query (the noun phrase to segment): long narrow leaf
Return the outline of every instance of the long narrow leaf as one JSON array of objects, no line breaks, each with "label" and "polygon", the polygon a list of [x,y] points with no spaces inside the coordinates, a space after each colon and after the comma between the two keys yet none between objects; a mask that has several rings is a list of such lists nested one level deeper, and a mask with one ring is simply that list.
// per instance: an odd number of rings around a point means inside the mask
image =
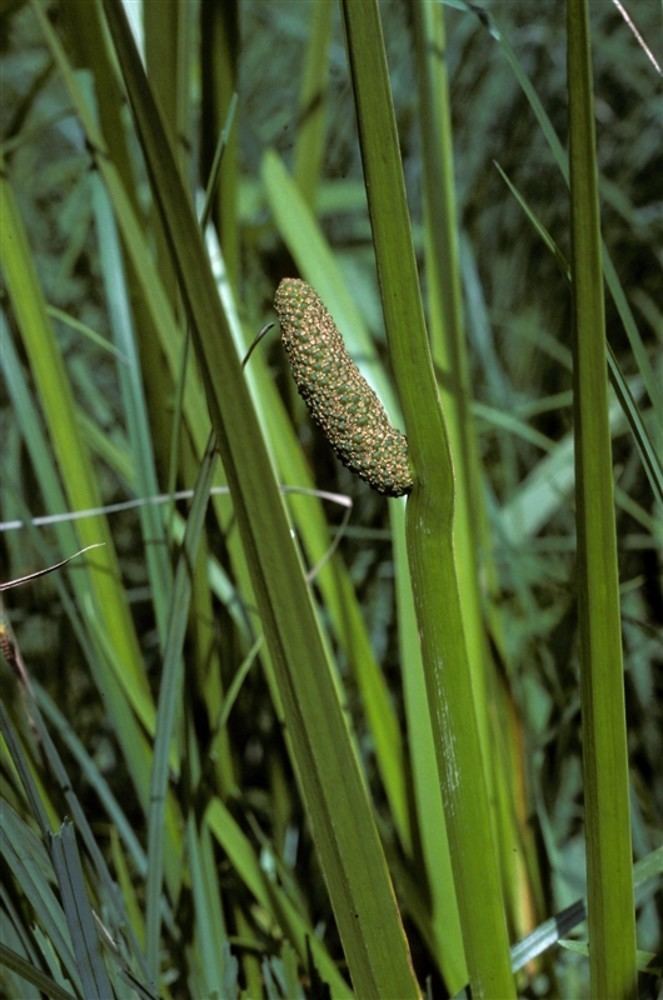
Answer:
[{"label": "long narrow leaf", "polygon": [[[45,304],[13,193],[3,171],[0,177],[0,211],[3,221],[0,231],[0,245],[10,298],[30,361],[42,406],[47,414],[66,492],[72,507],[99,507],[100,500],[94,474],[75,419],[72,387],[48,318]],[[111,535],[103,518],[97,517],[81,524],[78,530],[82,545],[104,542],[91,561],[89,574],[90,588],[98,613],[105,623],[109,640],[116,648],[123,665],[120,679],[138,714],[148,725],[154,713],[133,625],[121,586],[119,568]]]},{"label": "long narrow leaf", "polygon": [[345,998],[353,995],[331,958],[329,953],[308,922],[302,916],[282,889],[277,885],[270,885],[269,880],[249,840],[226,807],[216,798],[208,807],[205,817],[206,822],[237,874],[256,900],[274,920],[278,920],[285,927],[288,937],[303,962],[308,946],[321,973],[330,984],[334,998]]},{"label": "long narrow leaf", "polygon": [[181,703],[183,672],[182,653],[188,618],[191,589],[191,575],[202,530],[209,497],[214,465],[214,450],[212,441],[201,465],[176,571],[165,646],[158,705],[153,767],[150,784],[150,807],[148,815],[148,863],[146,935],[148,967],[151,981],[156,984],[158,977],[158,964],[164,843],[163,822],[168,776],[169,751],[176,719],[176,709]]},{"label": "long narrow leaf", "polygon": [[568,0],[567,21],[573,294],[575,314],[574,361],[574,391],[577,533],[578,537],[581,692],[583,729],[583,753],[587,855],[591,990],[596,997],[637,997],[632,859],[618,570],[616,548],[611,440],[608,414],[606,348],[600,229],[588,9],[586,0]]},{"label": "long narrow leaf", "polygon": [[432,720],[467,963],[473,990],[477,997],[514,997],[500,879],[497,863],[459,595],[453,543],[454,478],[446,428],[439,403],[424,318],[406,200],[401,158],[393,111],[379,9],[374,0],[358,4],[345,0],[344,11],[363,161],[384,313],[394,369],[404,412],[415,475],[415,487],[407,503],[407,542]]},{"label": "long narrow leaf", "polygon": [[79,972],[86,1000],[107,1000],[114,996],[101,954],[99,938],[87,897],[82,867],[76,844],[73,824],[65,822],[60,831],[52,836],[51,847],[54,867],[58,881],[64,909],[72,939]]},{"label": "long narrow leaf", "polygon": [[110,0],[104,6],[127,85],[157,201],[192,324],[194,342],[205,377],[208,401],[266,636],[275,667],[296,767],[307,809],[312,816],[320,859],[355,984],[361,995],[378,996],[389,990],[408,997],[417,993],[406,944],[366,791],[339,703],[329,661],[269,459],[253,411],[192,208],[187,198],[120,5]]},{"label": "long narrow leaf", "polygon": [[23,979],[33,984],[51,1000],[76,1000],[71,993],[63,989],[50,977],[0,941],[0,964],[12,970]]}]

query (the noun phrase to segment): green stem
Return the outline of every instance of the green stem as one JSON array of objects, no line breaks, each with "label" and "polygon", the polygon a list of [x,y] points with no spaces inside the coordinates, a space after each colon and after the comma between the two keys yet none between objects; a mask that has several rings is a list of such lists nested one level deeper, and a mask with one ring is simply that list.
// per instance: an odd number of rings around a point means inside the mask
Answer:
[{"label": "green stem", "polygon": [[392,104],[378,4],[373,0],[360,3],[344,0],[344,12],[369,206],[384,313],[393,364],[408,433],[416,480],[407,508],[407,542],[431,714],[468,969],[474,998],[516,997],[511,973],[499,871],[492,837],[489,806],[463,624],[453,541],[454,477],[447,433],[439,402],[425,325],[405,194],[401,158]]},{"label": "green stem", "polygon": [[623,675],[610,430],[608,414],[605,322],[588,14],[586,0],[570,0],[567,7],[573,298],[575,315],[574,362],[574,393],[577,533],[578,539],[579,616],[581,643],[581,685],[587,850],[591,996],[620,999],[637,997],[634,906]]},{"label": "green stem", "polygon": [[236,538],[241,542],[283,710],[286,737],[356,991],[361,997],[418,997],[418,988],[370,801],[339,696],[339,687],[278,487],[273,468],[234,345],[228,313],[222,305],[196,219],[119,0],[104,0],[104,8],[130,100],[149,174],[191,324],[192,339],[205,380],[209,408],[237,522]]}]

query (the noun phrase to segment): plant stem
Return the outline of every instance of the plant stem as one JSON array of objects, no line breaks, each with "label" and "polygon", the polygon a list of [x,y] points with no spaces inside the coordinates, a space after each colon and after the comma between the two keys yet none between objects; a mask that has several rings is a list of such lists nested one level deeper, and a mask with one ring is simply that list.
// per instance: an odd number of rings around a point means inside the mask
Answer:
[{"label": "plant stem", "polygon": [[628,759],[626,738],[618,572],[616,549],[611,442],[608,414],[605,322],[588,14],[586,0],[570,0],[567,7],[573,298],[575,317],[574,358],[574,393],[576,496],[583,731],[591,996],[623,999],[637,996],[632,854],[628,794]]},{"label": "plant stem", "polygon": [[452,533],[455,487],[447,434],[437,392],[424,319],[405,192],[400,152],[393,110],[378,4],[372,0],[360,4],[344,0],[344,11],[366,185],[386,325],[393,364],[406,424],[417,482],[407,505],[407,540],[431,716],[468,969],[474,998],[516,997],[510,967],[499,870],[491,830],[490,813],[460,603]]}]

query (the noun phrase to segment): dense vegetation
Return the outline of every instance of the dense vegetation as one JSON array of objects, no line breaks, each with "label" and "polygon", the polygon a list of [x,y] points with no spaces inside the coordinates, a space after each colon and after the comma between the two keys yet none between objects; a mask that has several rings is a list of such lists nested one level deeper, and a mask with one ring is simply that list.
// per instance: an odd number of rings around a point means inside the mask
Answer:
[{"label": "dense vegetation", "polygon": [[[501,983],[507,949],[589,894],[589,933],[582,905],[511,956],[520,997],[596,997],[597,984],[638,979],[641,996],[655,996],[661,970],[663,755],[662,427],[660,71],[650,50],[660,29],[657,3],[618,4],[589,4],[609,366],[584,373],[573,326],[591,251],[580,251],[578,233],[592,230],[566,183],[570,96],[582,89],[567,68],[564,3],[379,3],[399,144],[370,59],[380,57],[379,38],[360,22],[374,4],[152,0],[127,4],[146,66],[143,76],[117,0],[5,0],[0,4],[2,312],[0,316],[0,582],[10,582],[103,542],[57,570],[1,592],[0,990],[9,997],[295,997],[356,996],[455,995],[470,979],[475,996],[502,996],[479,984],[483,970]],[[274,323],[273,294],[282,277],[303,277],[333,315],[351,355],[413,447],[415,494],[386,500],[342,466],[299,398],[276,328],[267,332],[239,367],[265,323]],[[615,532],[609,495],[573,457],[581,403],[608,387],[609,448],[594,446],[613,469]],[[596,526],[615,539],[621,608],[598,622],[587,538]],[[428,357],[415,270],[408,266],[412,238],[442,413],[408,372],[413,357]],[[633,845],[637,955],[628,934],[630,872],[617,871]],[[619,629],[621,625],[631,818],[616,805],[626,794]],[[590,671],[592,633],[607,636],[604,670]],[[396,168],[401,160],[411,224],[403,229]],[[608,916],[623,900],[623,938]],[[592,729],[594,711],[610,725],[609,739]],[[616,812],[606,823],[601,796],[613,794]],[[459,781],[447,759],[458,747]]]}]

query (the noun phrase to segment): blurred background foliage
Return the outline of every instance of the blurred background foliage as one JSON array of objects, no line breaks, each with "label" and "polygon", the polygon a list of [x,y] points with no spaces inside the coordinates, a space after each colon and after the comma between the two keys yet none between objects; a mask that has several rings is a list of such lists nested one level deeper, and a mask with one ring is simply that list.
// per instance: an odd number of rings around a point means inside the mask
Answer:
[{"label": "blurred background foliage", "polygon": [[[508,40],[561,138],[566,135],[564,4],[523,2],[448,5],[446,15],[463,289],[473,397],[498,580],[490,599],[501,623],[501,645],[494,648],[505,696],[501,709],[515,739],[514,784],[521,785],[527,819],[534,836],[540,885],[532,893],[532,910],[519,935],[582,895],[585,886],[571,454],[571,303],[567,279],[500,175],[498,164],[568,258],[568,190],[491,25]],[[110,341],[91,188],[91,160],[81,129],[29,3],[1,0],[2,93],[0,128],[5,162],[48,304]],[[661,253],[663,229],[660,77],[613,2],[591,3],[603,232],[650,358],[661,374]],[[255,333],[272,318],[271,299],[280,277],[297,273],[272,213],[261,174],[265,152],[273,148],[292,171],[300,124],[299,99],[312,4],[247,0],[233,6],[238,103],[232,142],[237,164],[236,290],[243,326]],[[615,418],[614,451],[635,857],[640,858],[660,844],[663,777],[661,515],[624,419]],[[253,669],[244,681],[228,725],[237,782],[231,807],[266,866],[281,863],[338,956],[329,905],[296,794],[282,792],[293,780],[281,730],[261,671]],[[297,428],[318,488],[350,495],[354,510],[339,545],[398,716],[403,719],[393,566],[388,504],[343,470],[301,408],[276,335],[260,345]],[[145,820],[56,586],[47,577],[6,596],[8,614],[30,674],[48,693],[118,797],[140,840]],[[314,203],[317,218],[388,370],[348,66],[339,11],[333,13],[322,172]],[[52,313],[104,504],[130,498],[133,466],[113,353]],[[420,123],[409,4],[386,0],[381,5],[409,202],[420,261],[423,257]],[[205,185],[218,124],[206,101],[210,34],[201,29],[208,1],[181,4],[180,38],[186,39],[186,103],[177,140],[190,187]],[[136,511],[111,514],[112,531],[154,696],[158,688],[160,655]],[[38,489],[8,394],[0,387],[1,521],[53,513]],[[360,694],[342,648],[334,650],[386,844],[397,850]],[[44,565],[58,552],[50,527],[0,532],[2,580]],[[535,967],[526,995],[582,997],[587,984],[581,955],[560,951],[555,966]],[[248,649],[229,606],[215,599],[214,635],[226,689]],[[650,884],[638,902],[638,945],[646,952],[661,949],[661,899]],[[620,318],[607,298],[608,338],[637,399],[642,397],[639,377]],[[649,0],[627,5],[640,33],[660,59],[660,4]],[[146,216],[151,212],[144,168],[123,106],[138,205]],[[108,844],[107,820],[92,789],[82,778],[76,790],[101,843]],[[441,990],[416,929],[407,921],[417,971]],[[240,907],[249,903],[231,865],[219,856],[221,882]],[[3,700],[19,718],[22,706],[13,673],[0,671]],[[49,15],[73,54],[66,3],[48,5]],[[227,570],[227,541],[210,529],[207,545]],[[204,747],[209,721],[197,694],[191,709]],[[158,461],[160,489],[169,487],[164,450]],[[178,921],[184,925],[190,898],[180,898]],[[660,432],[645,407],[643,417],[660,444]],[[60,748],[74,775],[79,768],[64,745]],[[332,527],[341,521],[340,508],[328,507]],[[180,466],[177,487],[193,487]],[[272,946],[267,933],[260,939],[266,954]],[[127,5],[139,19],[140,4]]]}]

